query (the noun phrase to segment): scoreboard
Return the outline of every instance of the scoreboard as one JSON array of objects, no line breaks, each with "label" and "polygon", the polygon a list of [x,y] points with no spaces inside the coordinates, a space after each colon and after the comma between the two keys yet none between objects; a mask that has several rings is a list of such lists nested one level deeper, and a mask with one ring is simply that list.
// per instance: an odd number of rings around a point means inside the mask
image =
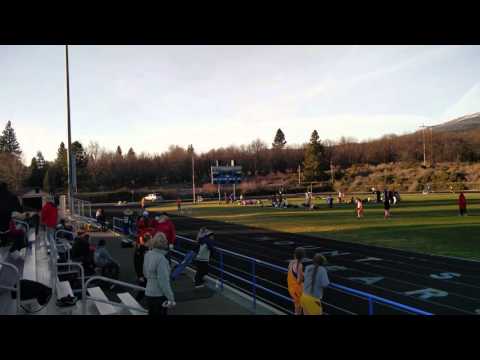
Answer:
[{"label": "scoreboard", "polygon": [[242,180],[242,166],[211,166],[211,174],[212,184],[239,184]]}]

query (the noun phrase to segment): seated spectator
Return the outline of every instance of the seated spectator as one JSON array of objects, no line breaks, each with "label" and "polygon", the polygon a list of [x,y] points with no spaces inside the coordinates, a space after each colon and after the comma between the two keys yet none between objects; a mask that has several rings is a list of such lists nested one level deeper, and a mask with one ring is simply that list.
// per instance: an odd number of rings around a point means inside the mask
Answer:
[{"label": "seated spectator", "polygon": [[164,234],[160,232],[148,241],[148,246],[151,250],[146,253],[143,266],[143,272],[146,279],[146,286],[145,295],[147,300],[149,315],[167,315],[167,309],[175,306],[175,300],[170,281],[170,267],[168,261],[165,256],[168,249],[168,241]]},{"label": "seated spectator", "polygon": [[106,248],[106,242],[104,239],[100,239],[97,245],[94,255],[95,266],[101,268],[102,272],[102,276],[106,276],[110,275],[113,279],[118,279],[120,268],[119,264],[112,258],[109,252]]},{"label": "seated spectator", "polygon": [[84,268],[86,274],[90,274],[94,273],[94,269],[93,252],[90,246],[89,239],[89,235],[85,233],[79,233],[75,239],[71,251],[71,257],[73,261],[81,262]]},{"label": "seated spectator", "polygon": [[304,315],[322,315],[323,311],[321,301],[323,297],[323,289],[327,287],[330,283],[327,272],[324,266],[326,264],[326,260],[324,256],[316,253],[313,259],[313,264],[306,267],[304,275],[304,283],[303,292],[300,300]]},{"label": "seated spectator", "polygon": [[6,237],[5,245],[11,245],[9,252],[14,259],[17,259],[20,255],[20,250],[26,247],[27,243],[24,230],[20,227],[17,227],[13,217],[10,222],[9,231]]}]

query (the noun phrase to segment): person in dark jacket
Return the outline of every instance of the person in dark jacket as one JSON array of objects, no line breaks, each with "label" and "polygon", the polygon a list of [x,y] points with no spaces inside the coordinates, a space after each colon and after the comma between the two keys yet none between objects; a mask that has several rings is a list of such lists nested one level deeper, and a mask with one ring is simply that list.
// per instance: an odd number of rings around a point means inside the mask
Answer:
[{"label": "person in dark jacket", "polygon": [[89,235],[85,233],[80,233],[75,239],[71,251],[71,256],[72,260],[76,261],[81,262],[85,270],[85,275],[90,274],[94,272],[94,255],[90,247],[89,239]]},{"label": "person in dark jacket", "polygon": [[461,192],[458,199],[459,211],[459,215],[462,216],[466,215],[467,211],[467,203],[465,195]]},{"label": "person in dark jacket", "polygon": [[20,243],[24,243],[24,236],[17,236],[12,233],[12,212],[18,212],[22,213],[23,209],[17,197],[12,193],[8,190],[8,186],[5,182],[1,182],[0,185],[0,247],[8,245],[13,242],[13,245],[10,252],[17,250],[23,247]]}]

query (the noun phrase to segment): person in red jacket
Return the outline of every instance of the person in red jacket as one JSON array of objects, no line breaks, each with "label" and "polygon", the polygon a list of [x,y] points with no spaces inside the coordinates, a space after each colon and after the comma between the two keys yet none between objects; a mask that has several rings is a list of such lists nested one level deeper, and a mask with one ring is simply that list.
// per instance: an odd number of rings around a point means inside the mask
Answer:
[{"label": "person in red jacket", "polygon": [[466,206],[467,206],[467,202],[465,197],[463,193],[464,192],[461,192],[458,199],[459,211],[460,216],[466,215],[467,211]]},{"label": "person in red jacket", "polygon": [[166,255],[166,257],[171,264],[170,252],[174,247],[176,236],[176,230],[174,225],[172,221],[168,217],[164,212],[161,216],[155,218],[155,233],[160,232],[164,233],[167,239],[168,243],[169,250]]},{"label": "person in red jacket", "polygon": [[41,222],[45,227],[45,231],[46,235],[45,240],[48,249],[50,247],[51,241],[55,241],[54,237],[55,231],[58,221],[58,211],[55,203],[55,199],[52,201],[47,201],[43,207],[41,211]]}]

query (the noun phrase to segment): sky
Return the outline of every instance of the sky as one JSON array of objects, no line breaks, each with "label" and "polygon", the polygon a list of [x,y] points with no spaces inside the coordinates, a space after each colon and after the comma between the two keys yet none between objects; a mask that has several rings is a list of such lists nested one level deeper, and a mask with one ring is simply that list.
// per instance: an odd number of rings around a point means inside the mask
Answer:
[{"label": "sky", "polygon": [[[199,154],[215,147],[247,144],[258,137],[270,145],[278,127],[283,130],[288,144],[302,144],[309,140],[311,132],[316,129],[322,139],[338,140],[342,136],[365,140],[388,134],[402,134],[417,130],[420,125],[435,125],[456,117],[480,111],[480,46],[255,46],[69,46],[72,141],[79,140],[85,147],[92,141],[107,149],[114,151],[119,144],[125,153],[132,146],[136,153],[162,153],[172,144],[186,147],[191,143]],[[16,132],[26,164],[40,149],[47,160],[54,160],[60,141],[67,142],[66,116],[65,46],[0,46],[0,129],[10,120]]]}]

